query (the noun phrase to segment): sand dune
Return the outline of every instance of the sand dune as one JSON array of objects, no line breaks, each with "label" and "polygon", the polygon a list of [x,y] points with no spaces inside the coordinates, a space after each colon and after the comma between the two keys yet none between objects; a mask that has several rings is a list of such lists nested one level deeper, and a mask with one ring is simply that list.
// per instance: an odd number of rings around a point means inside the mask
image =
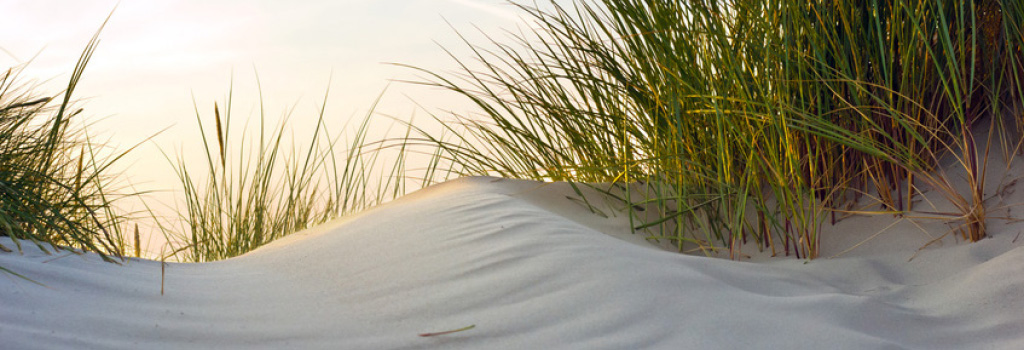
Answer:
[{"label": "sand dune", "polygon": [[[1016,349],[1024,347],[1024,241],[1015,237],[1023,226],[992,224],[992,237],[971,245],[950,239],[913,254],[929,239],[912,223],[898,223],[869,244],[833,259],[764,258],[763,253],[743,262],[667,252],[628,231],[628,219],[609,202],[594,201],[606,218],[581,205],[568,185],[480,177],[465,178],[425,189],[375,209],[287,237],[244,256],[215,263],[167,265],[162,296],[160,262],[132,259],[121,266],[103,262],[94,254],[45,254],[26,244],[23,253],[0,253],[0,265],[39,281],[45,287],[5,274],[0,278],[0,344],[9,349],[114,348],[149,349],[213,348],[222,349],[428,349]],[[852,218],[826,230],[834,245],[824,247],[827,257],[887,227],[894,217]],[[452,334],[422,337],[418,334],[471,327]]]}]

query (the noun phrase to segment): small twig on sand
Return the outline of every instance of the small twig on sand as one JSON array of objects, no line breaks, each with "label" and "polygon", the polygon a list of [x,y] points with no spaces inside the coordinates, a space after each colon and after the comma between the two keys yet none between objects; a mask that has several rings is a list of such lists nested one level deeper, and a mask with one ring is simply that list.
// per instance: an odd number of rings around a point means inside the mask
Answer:
[{"label": "small twig on sand", "polygon": [[438,332],[424,333],[419,334],[420,337],[428,337],[444,335],[465,331],[475,328],[475,324],[469,326],[457,329],[445,331]]},{"label": "small twig on sand", "polygon": [[166,262],[162,258],[161,263],[161,296],[165,295],[164,294],[164,289],[165,274],[165,270]]}]

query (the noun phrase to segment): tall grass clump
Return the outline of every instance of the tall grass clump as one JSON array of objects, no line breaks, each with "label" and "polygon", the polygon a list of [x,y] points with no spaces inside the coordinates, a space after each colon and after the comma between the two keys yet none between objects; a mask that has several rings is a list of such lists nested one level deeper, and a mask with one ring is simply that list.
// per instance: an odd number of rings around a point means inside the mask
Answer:
[{"label": "tall grass clump", "polygon": [[[105,157],[99,154],[103,147],[91,141],[79,120],[82,109],[74,108],[72,96],[98,41],[95,35],[78,61],[66,89],[62,95],[50,96],[38,94],[31,85],[22,84],[19,80],[23,66],[11,67],[0,74],[0,236],[10,237],[20,250],[22,240],[31,242],[44,251],[59,250],[60,246],[76,248],[95,252],[108,261],[125,254],[120,226],[127,218],[113,206],[115,201],[124,196],[111,191],[115,177],[110,174],[110,167],[121,155]],[[11,251],[10,247],[0,246],[0,250]]]},{"label": "tall grass clump", "polygon": [[285,115],[279,125],[267,125],[264,107],[261,103],[255,132],[250,136],[245,127],[238,131],[232,117],[232,98],[230,93],[222,110],[216,103],[213,107],[211,122],[196,109],[196,116],[205,157],[198,173],[182,155],[176,161],[176,171],[182,186],[185,208],[181,218],[182,230],[164,227],[165,235],[171,237],[172,247],[182,260],[197,262],[221,260],[243,254],[281,237],[398,196],[404,191],[404,183],[398,175],[404,171],[402,158],[391,160],[392,168],[377,168],[381,144],[366,142],[373,108],[350,140],[350,147],[342,153],[337,150],[339,137],[329,131],[325,122],[326,98],[319,112],[314,130],[299,145],[287,138],[289,115]]},{"label": "tall grass clump", "polygon": [[[972,242],[985,236],[985,215],[982,194],[987,147],[973,138],[973,127],[983,116],[994,116],[1008,148],[1020,142],[1022,93],[1021,4],[1011,1],[983,0],[963,2],[927,0],[869,1],[802,1],[780,0],[684,1],[607,0],[596,3],[578,2],[570,9],[553,2],[547,7],[517,5],[535,25],[531,31],[513,35],[513,45],[492,40],[487,47],[467,42],[473,53],[471,59],[453,56],[463,69],[457,74],[431,73],[428,84],[446,88],[473,101],[483,116],[463,115],[446,127],[455,138],[422,135],[467,172],[558,181],[624,183],[641,190],[623,192],[636,219],[635,228],[651,230],[656,238],[707,251],[735,250],[746,242],[764,249],[813,259],[819,254],[819,227],[869,193],[885,213],[902,214],[912,212],[911,200],[920,184],[939,188],[956,207],[956,212],[933,214],[962,223],[956,230]],[[968,195],[958,192],[936,165],[945,156],[953,157],[967,173]],[[1006,109],[1018,111],[1014,118],[1002,119]],[[638,211],[654,207],[654,218]]]}]

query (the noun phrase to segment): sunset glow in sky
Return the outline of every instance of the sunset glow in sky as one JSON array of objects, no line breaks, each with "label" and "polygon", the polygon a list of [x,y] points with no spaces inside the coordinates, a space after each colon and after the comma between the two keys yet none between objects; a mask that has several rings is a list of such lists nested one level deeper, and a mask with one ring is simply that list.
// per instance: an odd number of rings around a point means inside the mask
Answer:
[{"label": "sunset glow in sky", "polygon": [[192,98],[202,114],[211,114],[214,101],[224,102],[233,79],[235,117],[253,120],[258,114],[257,72],[270,125],[294,107],[291,122],[298,132],[311,125],[329,87],[328,124],[339,130],[349,118],[362,118],[376,97],[389,87],[377,113],[401,118],[416,113],[414,101],[433,108],[459,110],[465,102],[451,95],[405,84],[389,84],[389,79],[416,79],[416,72],[384,63],[406,63],[433,70],[451,70],[456,66],[439,45],[465,52],[456,31],[478,38],[477,28],[500,39],[503,29],[514,29],[522,23],[515,8],[501,0],[329,0],[300,1],[242,0],[7,0],[0,3],[0,67],[5,68],[29,62],[22,75],[22,83],[40,82],[40,94],[60,93],[87,42],[112,11],[98,47],[75,94],[93,125],[89,133],[119,151],[144,141],[121,165],[138,190],[177,190],[180,185],[161,151],[201,159],[198,137]]}]

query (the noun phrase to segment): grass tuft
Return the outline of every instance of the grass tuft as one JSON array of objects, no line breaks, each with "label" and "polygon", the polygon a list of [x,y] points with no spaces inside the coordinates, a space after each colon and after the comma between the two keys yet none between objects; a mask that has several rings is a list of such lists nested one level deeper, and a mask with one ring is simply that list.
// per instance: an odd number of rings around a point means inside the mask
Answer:
[{"label": "grass tuft", "polygon": [[[106,157],[100,155],[103,145],[94,143],[78,122],[82,111],[74,106],[72,96],[98,43],[98,31],[79,58],[65,91],[59,96],[41,96],[36,94],[34,87],[20,82],[20,74],[25,65],[9,68],[0,75],[0,236],[9,236],[20,251],[22,241],[28,241],[47,253],[69,247],[98,253],[104,260],[112,261],[125,255],[121,226],[129,218],[115,208],[114,202],[127,196],[112,190],[118,177],[110,174],[110,168],[124,153]],[[13,249],[0,245],[0,250],[9,251]]]},{"label": "grass tuft", "polygon": [[[564,7],[553,1],[545,7],[516,4],[537,29],[513,35],[514,45],[492,40],[483,46],[467,42],[471,58],[452,57],[463,69],[458,75],[429,72],[428,85],[444,88],[473,102],[481,115],[458,115],[446,127],[447,139],[423,133],[421,137],[468,174],[486,174],[554,181],[627,183],[641,186],[640,196],[623,198],[631,208],[653,208],[658,218],[649,220],[634,210],[635,227],[661,239],[707,252],[727,250],[732,254],[747,242],[780,254],[814,259],[820,251],[820,227],[873,193],[879,210],[900,216],[913,211],[911,203],[919,185],[940,189],[959,211],[941,216],[960,221],[962,236],[974,242],[986,236],[986,213],[981,197],[990,142],[976,141],[972,130],[983,116],[996,115],[996,134],[1020,146],[1020,137],[1011,135],[1010,123],[1020,130],[1021,119],[1003,120],[1001,111],[1022,106],[1021,5],[1010,1],[943,2],[931,0],[843,1],[739,0],[719,2],[611,0]],[[951,157],[966,171],[970,194],[960,194],[937,167],[942,157]]]},{"label": "grass tuft", "polygon": [[[388,172],[376,168],[381,151],[366,141],[371,119],[372,109],[356,132],[346,153],[338,154],[335,149],[339,138],[330,133],[325,122],[327,93],[316,121],[316,126],[304,147],[286,142],[286,129],[290,116],[286,115],[278,126],[271,128],[267,125],[265,111],[261,102],[258,129],[253,138],[247,139],[244,129],[240,140],[232,122],[232,101],[230,92],[222,114],[218,103],[213,106],[214,130],[217,143],[213,144],[197,107],[196,117],[205,154],[205,169],[196,172],[182,155],[176,159],[176,171],[182,186],[185,208],[182,212],[180,232],[171,226],[163,228],[180,260],[196,262],[221,260],[243,254],[281,237],[325,222],[333,218],[361,210],[402,194],[405,186],[399,174],[403,168],[397,165]],[[381,171],[379,178],[371,176],[377,171]]]}]

